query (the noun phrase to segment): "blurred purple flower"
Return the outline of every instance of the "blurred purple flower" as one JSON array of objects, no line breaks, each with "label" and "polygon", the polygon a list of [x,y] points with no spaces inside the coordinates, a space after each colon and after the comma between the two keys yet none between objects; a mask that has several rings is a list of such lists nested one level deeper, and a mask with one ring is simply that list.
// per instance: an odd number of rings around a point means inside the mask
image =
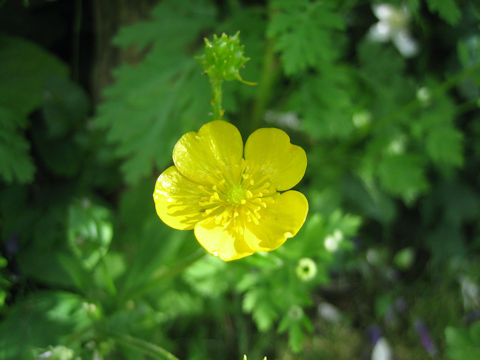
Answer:
[{"label": "blurred purple flower", "polygon": [[418,334],[420,338],[422,344],[425,349],[429,354],[432,358],[433,357],[437,354],[437,349],[431,338],[427,328],[425,324],[420,320],[416,319],[414,323],[414,327]]}]

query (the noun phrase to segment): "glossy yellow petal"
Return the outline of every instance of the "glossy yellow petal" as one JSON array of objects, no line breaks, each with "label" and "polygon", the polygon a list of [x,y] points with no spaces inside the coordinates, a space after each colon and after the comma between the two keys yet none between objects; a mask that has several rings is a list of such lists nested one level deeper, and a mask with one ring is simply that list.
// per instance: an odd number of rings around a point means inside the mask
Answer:
[{"label": "glossy yellow petal", "polygon": [[255,251],[270,251],[276,249],[288,239],[296,235],[304,223],[308,212],[308,202],[305,196],[301,193],[297,191],[291,190],[272,198],[272,202],[258,212],[258,222],[248,222],[244,231],[246,244]]},{"label": "glossy yellow petal", "polygon": [[291,144],[289,136],[284,131],[274,128],[261,128],[252,133],[248,139],[245,146],[245,157],[247,164],[249,174],[257,178],[261,178],[266,175],[269,176],[273,186],[280,191],[288,190],[297,184],[303,178],[307,164],[307,158],[305,152],[301,147]]},{"label": "glossy yellow petal", "polygon": [[178,170],[185,176],[191,180],[203,184],[214,184],[226,178],[233,176],[237,178],[240,176],[243,150],[243,142],[240,134],[237,128],[233,125],[225,121],[217,120],[208,123],[202,126],[198,132],[190,132],[182,136],[175,146],[173,152],[173,160]]},{"label": "glossy yellow petal", "polygon": [[171,166],[160,175],[156,182],[155,189],[153,195],[157,213],[161,220],[169,226],[176,229],[182,230],[193,229],[195,224],[204,218],[202,208],[199,204],[201,198],[206,195],[202,191],[200,185],[192,182],[178,172],[175,166]]},{"label": "glossy yellow petal", "polygon": [[216,224],[214,218],[208,218],[195,225],[194,231],[197,239],[202,246],[209,252],[225,261],[229,261],[239,259],[254,253],[247,245],[244,240],[242,235],[235,229],[226,227],[222,224]]}]

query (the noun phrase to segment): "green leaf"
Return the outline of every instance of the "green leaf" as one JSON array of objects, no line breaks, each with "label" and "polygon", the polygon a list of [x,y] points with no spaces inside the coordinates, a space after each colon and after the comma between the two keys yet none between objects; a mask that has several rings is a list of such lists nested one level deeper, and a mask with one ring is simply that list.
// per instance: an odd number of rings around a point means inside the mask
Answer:
[{"label": "green leaf", "polygon": [[[107,101],[98,107],[98,115],[94,120],[95,127],[107,129],[107,140],[115,145],[117,157],[125,159],[121,170],[129,183],[135,183],[152,172],[154,166],[163,169],[171,160],[171,149],[182,132],[197,127],[199,123],[207,120],[209,104],[208,80],[201,75],[201,68],[187,51],[197,39],[201,31],[213,24],[215,9],[207,2],[171,1],[162,1],[153,12],[151,20],[141,25],[137,24],[122,30],[116,39],[116,43],[124,46],[145,38],[151,46],[151,50],[140,63],[134,66],[124,65],[115,70],[116,83],[107,89],[104,94]],[[145,34],[142,32],[146,26],[153,29]]]},{"label": "green leaf", "polygon": [[289,109],[298,113],[302,119],[302,126],[305,131],[313,137],[320,139],[344,139],[351,135],[354,129],[354,125],[352,119],[354,109],[352,98],[352,90],[353,86],[352,77],[352,73],[346,66],[336,66],[332,65],[324,68],[316,74],[310,73],[303,78],[300,87],[291,97]]},{"label": "green leaf", "polygon": [[210,297],[213,298],[221,296],[229,288],[229,284],[225,275],[227,268],[226,263],[216,257],[209,256],[197,261],[193,264],[185,271],[184,276],[187,282],[190,284],[191,288],[206,298]]},{"label": "green leaf", "polygon": [[35,348],[46,347],[52,344],[65,342],[70,334],[83,331],[91,325],[88,317],[82,305],[83,299],[77,295],[59,291],[38,291],[33,295],[16,303],[8,312],[0,325],[0,358],[7,360],[28,360],[32,359],[31,351]]},{"label": "green leaf", "polygon": [[113,234],[113,228],[110,220],[111,214],[107,208],[93,204],[87,199],[83,199],[72,204],[69,209],[68,214],[68,241],[74,253],[87,269],[91,269],[104,257],[108,250]]},{"label": "green leaf", "polygon": [[49,138],[56,138],[64,136],[71,130],[77,128],[82,122],[86,120],[90,107],[89,100],[84,90],[77,84],[64,77],[53,76],[46,79],[43,101],[42,112],[47,126]]},{"label": "green leaf", "polygon": [[21,183],[32,182],[35,169],[29,151],[30,145],[23,135],[21,127],[25,122],[23,117],[9,108],[0,105],[0,174],[6,182],[10,183],[16,180]]},{"label": "green leaf", "polygon": [[283,317],[278,327],[278,332],[281,333],[288,332],[288,343],[291,348],[295,353],[299,353],[302,349],[303,344],[305,339],[305,331],[311,332],[313,331],[313,327],[310,321],[303,311],[303,309],[296,305],[293,305],[290,309],[288,313]]},{"label": "green leaf", "polygon": [[445,330],[445,335],[448,348],[447,351],[448,356],[453,360],[475,360],[480,358],[480,339],[478,336],[480,326],[480,322],[477,322],[471,325],[470,332],[466,329],[462,328],[447,327]]},{"label": "green leaf", "polygon": [[28,114],[41,105],[46,81],[52,77],[63,78],[67,76],[68,70],[62,62],[35,44],[23,39],[4,35],[0,35],[0,175],[8,182],[17,181],[23,183],[32,181],[35,169],[29,154],[29,144],[22,134],[22,130],[26,125],[26,118]]},{"label": "green leaf", "polygon": [[388,154],[383,157],[380,162],[378,168],[378,174],[382,187],[393,195],[401,195],[406,202],[414,200],[419,195],[427,190],[429,186],[425,174],[424,163],[422,159],[416,155],[412,154]]},{"label": "green leaf", "polygon": [[451,25],[456,25],[461,18],[461,12],[455,0],[426,0],[430,11],[438,13],[440,17]]},{"label": "green leaf", "polygon": [[0,35],[0,107],[5,107],[14,111],[24,118],[33,110],[41,105],[44,94],[45,83],[50,76],[67,77],[68,70],[64,63],[37,45],[21,38]]},{"label": "green leaf", "polygon": [[[392,48],[376,43],[368,41],[361,41],[357,47],[358,59],[360,63],[361,69],[365,79],[376,87],[382,87],[382,90],[389,91],[398,87],[397,83],[401,82],[401,78],[405,68],[405,60],[395,52]],[[385,88],[385,84],[389,84],[389,86]]]},{"label": "green leaf", "polygon": [[428,133],[426,140],[426,147],[429,155],[436,164],[444,164],[459,167],[463,165],[463,133],[452,127],[437,127]]},{"label": "green leaf", "polygon": [[333,41],[333,32],[344,29],[343,19],[340,13],[334,9],[334,1],[322,1],[312,2],[308,0],[289,1],[285,0],[274,0],[272,4],[272,17],[267,29],[267,36],[275,38],[275,50],[281,53],[282,64],[286,74],[291,75],[297,74],[311,67],[321,68],[323,64],[332,62],[337,57],[337,49]]},{"label": "green leaf", "polygon": [[274,322],[279,317],[274,307],[273,302],[270,298],[270,294],[265,284],[262,286],[254,287],[245,294],[243,301],[243,311],[252,313],[252,316],[258,328],[261,332],[265,332],[271,328]]}]

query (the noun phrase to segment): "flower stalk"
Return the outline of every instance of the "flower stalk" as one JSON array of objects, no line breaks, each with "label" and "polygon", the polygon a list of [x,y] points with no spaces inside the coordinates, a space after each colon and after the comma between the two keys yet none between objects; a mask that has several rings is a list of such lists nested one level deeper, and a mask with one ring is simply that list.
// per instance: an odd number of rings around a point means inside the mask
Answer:
[{"label": "flower stalk", "polygon": [[227,81],[237,80],[249,85],[256,85],[256,83],[247,82],[243,80],[239,72],[250,58],[244,56],[244,45],[240,45],[239,35],[238,31],[234,36],[227,36],[224,32],[219,38],[216,34],[211,41],[205,37],[205,46],[203,54],[197,57],[197,59],[204,69],[204,72],[209,78],[213,96],[211,101],[212,111],[211,115],[213,120],[221,120],[224,114],[222,107],[222,85],[224,80]]}]

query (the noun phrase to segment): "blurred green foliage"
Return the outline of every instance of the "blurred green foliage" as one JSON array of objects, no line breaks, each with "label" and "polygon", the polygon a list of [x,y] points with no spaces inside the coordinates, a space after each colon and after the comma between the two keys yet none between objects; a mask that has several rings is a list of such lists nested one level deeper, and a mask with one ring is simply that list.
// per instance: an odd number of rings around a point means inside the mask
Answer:
[{"label": "blurred green foliage", "polygon": [[[59,58],[57,50],[0,27],[0,359],[239,359],[246,353],[250,359],[344,359],[369,358],[382,336],[397,359],[475,359],[479,358],[480,255],[480,109],[480,12],[475,1],[433,0],[388,1],[390,11],[404,6],[409,15],[409,34],[420,46],[417,55],[405,59],[392,42],[376,42],[367,34],[377,22],[372,6],[380,2],[284,0],[256,1],[163,0],[153,7],[150,17],[121,28],[113,40],[115,46],[142,54],[135,63],[125,63],[113,69],[114,82],[103,91],[103,101],[95,105],[84,88],[90,75],[72,81],[73,64]],[[302,231],[276,251],[226,263],[205,253],[191,233],[169,229],[156,216],[152,199],[154,180],[171,162],[172,147],[184,132],[195,130],[210,119],[210,84],[195,57],[202,54],[204,36],[238,33],[248,61],[241,71],[242,78],[259,83],[251,87],[238,82],[224,83],[223,95],[224,116],[240,128],[244,137],[260,126],[281,127],[308,152],[307,175],[297,188],[309,198],[310,212]],[[40,1],[24,2],[26,13],[45,7],[49,12],[65,3]],[[0,4],[0,11],[11,12],[8,0]]]}]

